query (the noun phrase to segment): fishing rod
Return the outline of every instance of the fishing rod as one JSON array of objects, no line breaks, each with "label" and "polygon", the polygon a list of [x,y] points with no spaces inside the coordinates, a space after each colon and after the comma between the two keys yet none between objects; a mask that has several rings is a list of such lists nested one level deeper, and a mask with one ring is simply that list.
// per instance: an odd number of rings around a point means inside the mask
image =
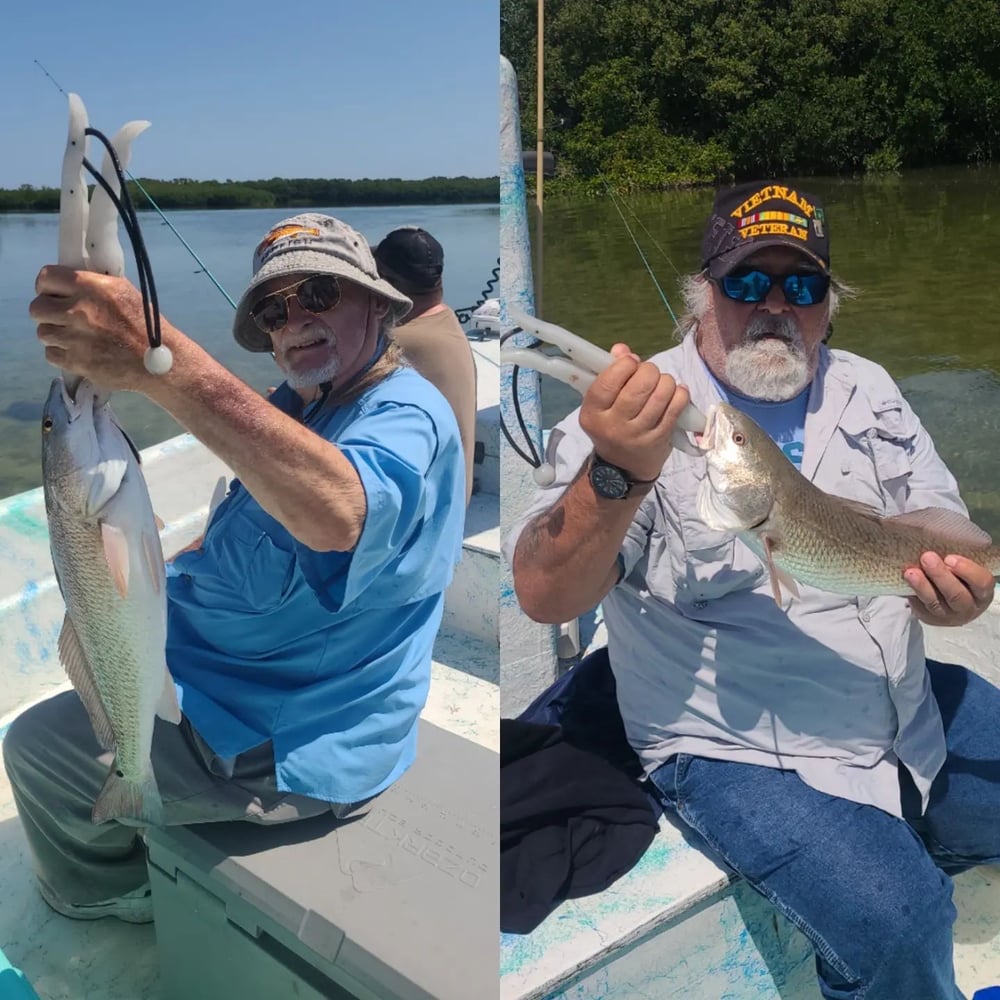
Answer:
[{"label": "fishing rod", "polygon": [[[216,278],[208,267],[163,212],[153,198],[136,177],[126,169],[124,173],[136,186],[153,209],[199,265],[200,271],[206,275],[234,309],[236,309],[236,303]],[[34,63],[63,95],[68,97],[67,93],[43,65],[35,58]],[[127,198],[126,186],[122,177],[121,182],[122,192]],[[98,182],[104,180],[95,174],[92,168],[88,168]],[[112,193],[112,201],[117,205],[117,200]],[[97,137],[96,133],[88,130],[88,134],[93,134]],[[142,280],[142,271],[140,270],[140,283]],[[128,222],[125,227],[128,231]]]}]

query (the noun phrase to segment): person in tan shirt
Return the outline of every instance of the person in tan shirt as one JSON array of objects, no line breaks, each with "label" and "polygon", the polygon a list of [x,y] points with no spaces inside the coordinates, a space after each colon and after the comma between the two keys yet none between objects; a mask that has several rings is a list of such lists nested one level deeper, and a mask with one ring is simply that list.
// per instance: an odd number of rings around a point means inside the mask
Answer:
[{"label": "person in tan shirt", "polygon": [[380,276],[413,301],[413,308],[397,324],[391,335],[401,347],[407,361],[445,396],[455,413],[466,458],[466,504],[472,495],[476,420],[476,370],[471,347],[454,311],[442,299],[443,250],[440,243],[428,232],[416,226],[404,226],[391,231],[377,246],[374,255]]}]

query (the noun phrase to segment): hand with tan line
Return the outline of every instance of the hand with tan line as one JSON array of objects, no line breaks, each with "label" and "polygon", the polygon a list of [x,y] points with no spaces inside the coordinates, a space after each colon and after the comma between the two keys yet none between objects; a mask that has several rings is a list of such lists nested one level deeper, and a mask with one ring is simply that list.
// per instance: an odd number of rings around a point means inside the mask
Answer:
[{"label": "hand with tan line", "polygon": [[580,413],[580,425],[594,443],[595,451],[603,460],[619,467],[636,480],[652,480],[657,478],[672,448],[671,436],[679,416],[690,400],[687,387],[677,385],[672,376],[661,372],[653,363],[641,361],[625,344],[617,344],[610,350],[616,360],[597,377],[584,396]]}]

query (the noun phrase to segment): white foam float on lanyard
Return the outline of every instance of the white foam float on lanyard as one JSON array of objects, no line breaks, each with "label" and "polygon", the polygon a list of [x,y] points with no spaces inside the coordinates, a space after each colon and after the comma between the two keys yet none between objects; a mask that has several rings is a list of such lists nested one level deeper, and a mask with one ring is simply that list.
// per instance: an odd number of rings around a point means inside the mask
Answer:
[{"label": "white foam float on lanyard", "polygon": [[[86,156],[88,118],[85,106],[80,96],[70,93],[69,98],[69,131],[62,169],[60,204],[58,264],[80,270],[87,270],[120,277],[125,273],[125,260],[118,234],[118,212],[111,198],[101,185],[97,184],[89,203],[83,163]],[[123,171],[128,165],[133,140],[150,126],[150,122],[137,120],[125,124],[110,141]],[[168,347],[148,348],[144,355],[144,365],[152,374],[165,374],[172,366],[172,355]],[[109,152],[105,149],[101,173],[116,195],[120,195],[120,184]]]}]

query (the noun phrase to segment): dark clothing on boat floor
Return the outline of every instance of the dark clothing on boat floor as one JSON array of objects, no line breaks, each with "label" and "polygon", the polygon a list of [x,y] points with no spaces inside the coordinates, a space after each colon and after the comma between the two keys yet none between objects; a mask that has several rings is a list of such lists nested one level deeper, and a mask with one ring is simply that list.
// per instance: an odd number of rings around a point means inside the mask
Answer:
[{"label": "dark clothing on boat floor", "polygon": [[500,924],[504,932],[528,934],[563,901],[603,891],[634,866],[655,837],[661,804],[638,785],[642,768],[628,744],[615,699],[615,685],[605,650],[599,651],[551,685],[516,719],[501,719],[501,879]]}]

